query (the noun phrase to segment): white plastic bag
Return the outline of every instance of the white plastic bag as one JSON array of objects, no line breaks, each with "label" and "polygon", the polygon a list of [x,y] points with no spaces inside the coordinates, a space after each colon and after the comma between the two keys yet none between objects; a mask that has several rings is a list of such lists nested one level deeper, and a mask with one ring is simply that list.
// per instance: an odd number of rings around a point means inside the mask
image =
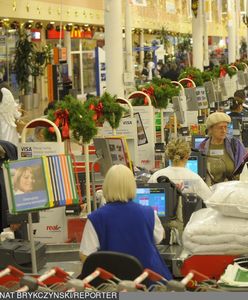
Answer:
[{"label": "white plastic bag", "polygon": [[[225,182],[217,184],[213,187],[213,193],[211,197],[205,201],[207,206],[217,210],[223,214],[223,215],[241,218],[248,218],[248,181],[228,181],[230,182]],[[248,174],[248,169],[247,172]],[[244,175],[245,175],[245,170]]]},{"label": "white plastic bag", "polygon": [[247,181],[248,183],[248,169],[247,164],[245,164],[242,171],[240,175],[240,181],[244,181],[242,182]]}]

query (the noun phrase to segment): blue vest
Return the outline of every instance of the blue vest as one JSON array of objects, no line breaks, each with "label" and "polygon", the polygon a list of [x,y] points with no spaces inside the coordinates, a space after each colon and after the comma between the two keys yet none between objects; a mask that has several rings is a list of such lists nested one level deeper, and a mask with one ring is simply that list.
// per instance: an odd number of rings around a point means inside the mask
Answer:
[{"label": "blue vest", "polygon": [[153,235],[155,219],[153,208],[140,205],[131,201],[127,203],[117,202],[109,203],[93,212],[88,217],[94,227],[98,237],[101,251],[113,251],[125,253],[135,256],[140,261],[144,268],[148,268],[160,274],[168,279],[172,278],[171,274],[159,253],[155,245]]}]

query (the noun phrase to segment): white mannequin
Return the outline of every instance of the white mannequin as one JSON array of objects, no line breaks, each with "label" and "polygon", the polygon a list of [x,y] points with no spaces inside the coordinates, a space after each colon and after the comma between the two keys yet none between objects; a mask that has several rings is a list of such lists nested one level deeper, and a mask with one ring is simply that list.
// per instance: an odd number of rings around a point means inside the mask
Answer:
[{"label": "white mannequin", "polygon": [[16,145],[18,144],[19,136],[19,135],[16,128],[17,127],[15,121],[21,117],[21,113],[18,109],[18,105],[15,101],[11,91],[6,88],[2,87],[4,88],[1,88],[2,96],[3,94],[2,100],[0,103],[0,140],[3,140],[8,141]]}]

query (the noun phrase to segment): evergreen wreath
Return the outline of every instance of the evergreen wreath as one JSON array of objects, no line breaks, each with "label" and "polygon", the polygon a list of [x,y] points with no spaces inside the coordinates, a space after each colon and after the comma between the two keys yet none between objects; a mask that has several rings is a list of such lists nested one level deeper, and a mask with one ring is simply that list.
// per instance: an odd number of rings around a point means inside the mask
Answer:
[{"label": "evergreen wreath", "polygon": [[[182,71],[179,76],[179,80],[186,78],[193,80],[196,86],[203,86],[202,72],[198,69],[193,67],[189,67]],[[183,81],[180,83],[185,87],[189,88],[192,87],[192,83],[191,82]]]},{"label": "evergreen wreath", "polygon": [[[154,78],[151,83],[148,83],[143,86],[139,86],[139,90],[144,92],[145,93],[149,96],[150,96],[152,104],[155,108],[162,109],[167,107],[173,96],[178,96],[180,92],[180,89],[171,82],[171,80],[163,78],[162,79],[158,78]],[[132,105],[134,106],[147,105],[148,103],[147,99],[142,96],[143,97],[138,97],[136,96],[132,101]]]},{"label": "evergreen wreath", "polygon": [[[69,138],[69,129],[72,133],[74,138],[79,141],[82,139],[83,143],[89,143],[92,138],[97,134],[97,126],[101,124],[106,120],[110,125],[114,129],[118,128],[122,116],[126,109],[116,102],[116,96],[112,97],[109,93],[105,93],[100,97],[92,97],[84,103],[70,96],[66,96],[63,100],[55,103],[55,108],[49,110],[48,119],[54,122],[60,130],[63,140]],[[54,130],[51,127],[46,133],[46,138],[49,140],[55,140]]]},{"label": "evergreen wreath", "polygon": [[230,78],[236,74],[237,72],[234,68],[230,68],[228,64],[222,64],[224,65],[216,66],[214,67],[212,72],[215,79],[216,78],[225,77],[226,74],[228,74]]},{"label": "evergreen wreath", "polygon": [[232,65],[236,66],[238,70],[245,71],[246,67],[245,64],[240,61],[236,61],[236,62],[232,64]]},{"label": "evergreen wreath", "polygon": [[203,82],[207,82],[212,80],[214,79],[214,75],[213,75],[212,71],[208,70],[207,71],[203,71],[201,75],[202,75],[202,78]]},{"label": "evergreen wreath", "polygon": [[[94,119],[93,121],[94,111],[87,110],[83,103],[76,99],[71,96],[66,96],[63,100],[55,103],[55,109],[49,109],[48,115],[48,119],[52,121],[57,125],[61,132],[63,140],[70,137],[62,133],[65,132],[65,126],[66,126],[64,117],[68,116],[68,123],[69,129],[72,133],[74,138],[79,141],[82,139],[83,143],[89,143],[92,138],[97,134],[97,129]],[[54,140],[57,138],[50,127],[46,134],[46,138],[49,140]],[[61,113],[59,116],[59,111]],[[60,120],[57,118],[61,118]]]},{"label": "evergreen wreath", "polygon": [[118,96],[112,96],[108,93],[106,92],[100,97],[92,97],[87,100],[84,105],[86,109],[94,112],[94,113],[93,117],[97,124],[98,125],[99,125],[103,124],[105,120],[109,123],[112,128],[115,129],[119,127],[120,121],[123,115],[127,110],[121,106],[117,101],[116,103],[117,97]]}]

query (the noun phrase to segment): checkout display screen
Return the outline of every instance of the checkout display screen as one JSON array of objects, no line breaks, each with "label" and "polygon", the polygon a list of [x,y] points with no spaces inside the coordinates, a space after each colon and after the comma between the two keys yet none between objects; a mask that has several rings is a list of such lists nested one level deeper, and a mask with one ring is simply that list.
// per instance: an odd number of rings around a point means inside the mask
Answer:
[{"label": "checkout display screen", "polygon": [[[190,156],[186,164],[186,168],[197,174],[198,174],[198,157],[196,156]],[[171,161],[169,161],[169,165],[171,166]]]},{"label": "checkout display screen", "polygon": [[190,156],[187,162],[186,167],[188,169],[197,174],[198,174],[198,160],[197,156]]},{"label": "checkout display screen", "polygon": [[136,197],[133,201],[142,205],[149,206],[151,206],[157,213],[159,217],[163,217],[166,216],[166,192],[164,188],[150,187],[143,187],[141,188],[137,188],[136,193]]}]

